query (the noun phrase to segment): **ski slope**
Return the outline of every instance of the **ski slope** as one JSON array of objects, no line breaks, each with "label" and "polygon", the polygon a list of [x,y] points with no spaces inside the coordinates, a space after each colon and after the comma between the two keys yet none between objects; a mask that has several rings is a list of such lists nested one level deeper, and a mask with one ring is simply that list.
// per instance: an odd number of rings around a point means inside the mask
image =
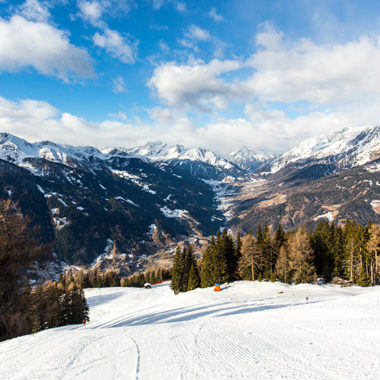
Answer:
[{"label": "ski slope", "polygon": [[380,379],[380,287],[368,288],[342,288],[329,285],[287,285],[279,283],[239,282],[225,286],[221,292],[216,293],[211,289],[200,289],[175,296],[167,283],[148,289],[124,288],[86,289],[91,319],[86,328],[76,325],[53,329],[0,343],[0,379],[9,379],[213,379]]}]

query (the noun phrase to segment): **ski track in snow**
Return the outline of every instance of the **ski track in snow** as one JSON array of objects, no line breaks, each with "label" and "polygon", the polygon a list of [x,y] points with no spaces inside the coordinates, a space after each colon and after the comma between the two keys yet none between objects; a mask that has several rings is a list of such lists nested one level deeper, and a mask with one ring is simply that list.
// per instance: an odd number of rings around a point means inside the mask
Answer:
[{"label": "ski track in snow", "polygon": [[[200,289],[175,296],[167,283],[148,289],[124,288],[86,289],[91,321],[86,326],[74,325],[52,329],[0,343],[0,379],[131,379],[135,380],[156,379],[334,379],[377,379],[380,372],[380,287],[366,288],[341,288],[333,286],[301,285],[294,286],[277,283],[240,282],[223,286],[222,292],[216,294],[212,288]],[[307,295],[310,303],[304,302]]]}]

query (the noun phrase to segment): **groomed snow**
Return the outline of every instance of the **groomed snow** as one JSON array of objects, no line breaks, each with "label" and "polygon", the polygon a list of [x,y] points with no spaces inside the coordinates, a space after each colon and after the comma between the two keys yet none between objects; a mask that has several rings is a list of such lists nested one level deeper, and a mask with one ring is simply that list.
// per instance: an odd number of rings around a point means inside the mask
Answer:
[{"label": "groomed snow", "polygon": [[292,286],[279,283],[240,282],[227,286],[218,294],[211,289],[200,289],[175,296],[167,284],[155,286],[151,289],[121,288],[89,289],[86,294],[90,307],[91,322],[85,327],[77,325],[58,328],[0,343],[0,377],[6,379],[224,379],[377,379],[380,371],[380,288],[342,288],[331,286],[304,285]]}]

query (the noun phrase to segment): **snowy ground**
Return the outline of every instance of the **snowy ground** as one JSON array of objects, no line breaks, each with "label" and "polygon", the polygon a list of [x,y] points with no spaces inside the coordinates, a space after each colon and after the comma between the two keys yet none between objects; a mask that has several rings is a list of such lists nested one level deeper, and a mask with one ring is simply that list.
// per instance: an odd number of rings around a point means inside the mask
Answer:
[{"label": "snowy ground", "polygon": [[[167,284],[147,289],[125,288],[92,289],[86,291],[91,313],[91,322],[84,328],[78,325],[54,329],[0,343],[0,379],[166,379],[281,379],[378,379],[380,374],[380,288],[342,288],[330,286],[305,285],[291,286],[278,283],[240,282],[225,287],[219,294],[209,289],[200,289],[175,296]],[[310,300],[306,305],[306,295]]]}]

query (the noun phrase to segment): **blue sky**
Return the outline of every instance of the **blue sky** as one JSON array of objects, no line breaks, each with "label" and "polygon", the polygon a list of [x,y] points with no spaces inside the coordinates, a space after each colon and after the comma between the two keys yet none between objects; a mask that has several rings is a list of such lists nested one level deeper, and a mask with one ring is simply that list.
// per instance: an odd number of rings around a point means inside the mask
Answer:
[{"label": "blue sky", "polygon": [[224,154],[245,145],[269,151],[284,151],[303,139],[348,126],[378,124],[380,111],[380,4],[376,1],[236,0],[232,1],[140,0],[34,0],[8,1],[0,0],[0,129],[34,141],[45,139],[77,145],[130,146],[153,140],[184,144],[188,146],[203,145]]}]

